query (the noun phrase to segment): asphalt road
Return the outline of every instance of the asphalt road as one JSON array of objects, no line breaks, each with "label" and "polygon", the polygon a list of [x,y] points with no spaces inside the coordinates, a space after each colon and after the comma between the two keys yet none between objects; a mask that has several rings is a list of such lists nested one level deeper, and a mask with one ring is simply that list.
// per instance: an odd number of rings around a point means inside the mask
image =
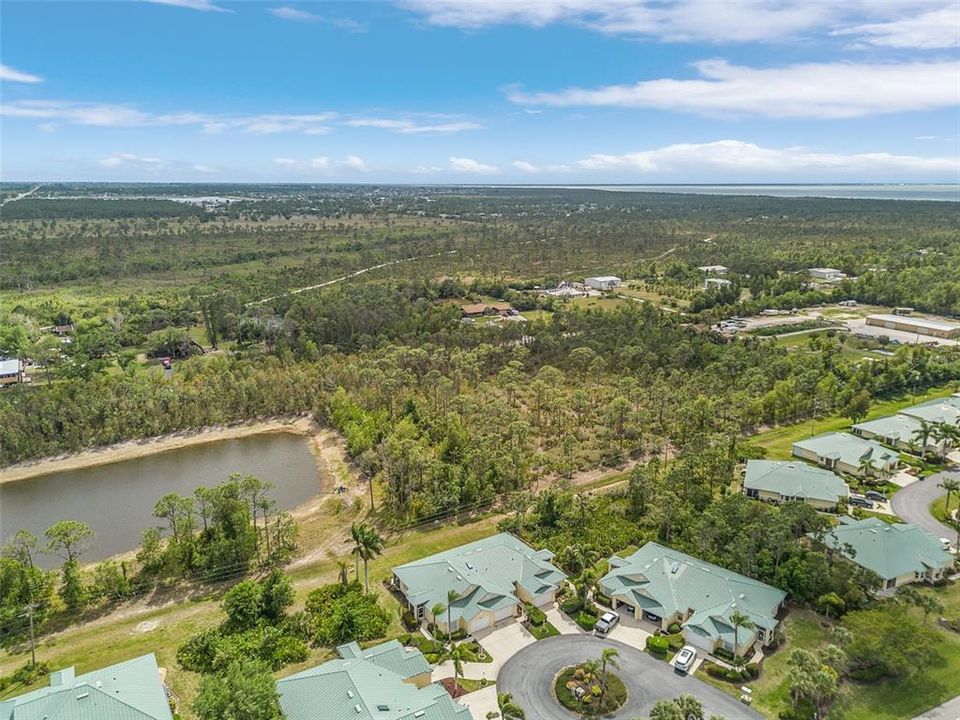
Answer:
[{"label": "asphalt road", "polygon": [[629,700],[616,714],[603,717],[618,720],[648,716],[650,710],[658,700],[674,698],[684,693],[690,693],[702,700],[707,718],[712,714],[721,714],[728,720],[762,720],[762,716],[723,692],[693,677],[677,674],[672,666],[635,648],[613,640],[585,635],[562,635],[535,642],[519,651],[504,664],[497,678],[499,691],[511,693],[515,702],[526,711],[527,720],[570,720],[576,716],[562,707],[553,697],[552,690],[556,675],[565,667],[577,664],[587,659],[598,658],[603,648],[614,647],[619,651],[620,669],[614,671],[627,686]]},{"label": "asphalt road", "polygon": [[913,483],[895,493],[892,498],[892,511],[905,522],[914,523],[934,534],[938,538],[947,538],[954,542],[957,535],[956,530],[938,521],[930,515],[929,507],[932,502],[947,493],[938,485],[945,479],[949,477],[960,479],[960,472],[951,471],[938,473]]}]

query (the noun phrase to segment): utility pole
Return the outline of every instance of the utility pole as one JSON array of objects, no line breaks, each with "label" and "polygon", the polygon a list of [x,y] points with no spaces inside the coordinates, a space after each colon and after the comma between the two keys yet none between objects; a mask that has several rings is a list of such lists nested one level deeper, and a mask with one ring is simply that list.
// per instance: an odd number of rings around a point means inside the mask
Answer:
[{"label": "utility pole", "polygon": [[27,614],[29,621],[30,640],[31,650],[31,667],[36,667],[35,650],[34,614],[34,612],[36,605],[32,602],[27,605]]}]

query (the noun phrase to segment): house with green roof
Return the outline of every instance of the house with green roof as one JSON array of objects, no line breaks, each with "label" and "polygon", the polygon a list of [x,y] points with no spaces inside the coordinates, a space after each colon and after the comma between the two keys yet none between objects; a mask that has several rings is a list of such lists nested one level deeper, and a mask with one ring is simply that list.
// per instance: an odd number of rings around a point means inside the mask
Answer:
[{"label": "house with green roof", "polygon": [[[721,647],[733,653],[736,637],[738,654],[743,654],[754,644],[769,645],[779,622],[777,616],[786,597],[784,591],[654,542],[649,542],[627,558],[610,557],[610,570],[599,582],[600,591],[612,599],[613,607],[626,609],[638,619],[653,623],[664,631],[674,622],[681,624],[687,642],[711,653]],[[754,627],[736,629],[730,618],[736,610],[749,617]]]},{"label": "house with green roof", "polygon": [[795,442],[792,448],[792,455],[832,470],[860,477],[865,475],[894,474],[899,466],[899,454],[874,441],[843,432],[830,432]]},{"label": "house with green roof", "polygon": [[883,588],[890,589],[916,582],[932,583],[946,576],[954,566],[954,557],[944,549],[940,541],[917,524],[889,524],[875,517],[858,520],[844,518],[823,537],[823,543],[829,548],[838,552],[852,562],[877,574],[883,581]]},{"label": "house with green roof", "polygon": [[[540,607],[551,605],[555,600],[555,593],[567,576],[552,564],[553,553],[548,550],[535,550],[508,532],[496,535],[393,568],[392,586],[402,594],[410,612],[420,621],[434,622],[443,633],[448,632],[448,615],[454,632],[458,630],[471,634],[521,614],[525,602]],[[437,604],[445,606],[443,612],[434,617],[432,611]],[[448,609],[448,595],[452,590],[457,596]]]},{"label": "house with green roof", "polygon": [[901,410],[900,413],[933,424],[945,424],[960,428],[960,397],[950,396],[921,403]]},{"label": "house with green roof", "polygon": [[152,653],[88,673],[76,676],[74,666],[51,673],[49,686],[0,702],[0,720],[173,720],[171,708],[155,657]]},{"label": "house with green roof", "polygon": [[[338,648],[339,658],[279,680],[277,686],[281,710],[285,720],[472,720],[469,709],[453,700],[441,685],[429,683],[431,668],[419,650],[406,649],[395,640],[363,650],[354,642]],[[425,674],[426,682],[420,684]]]},{"label": "house with green roof", "polygon": [[[854,424],[851,432],[861,437],[877,441],[900,450],[911,451],[915,446],[918,450],[921,439],[922,423],[920,419],[911,415],[897,414],[870,421]],[[944,450],[943,441],[938,442],[932,437],[928,437],[925,449],[938,454]]]},{"label": "house with green roof", "polygon": [[804,502],[820,510],[834,510],[842,499],[849,497],[849,489],[846,483],[833,472],[800,462],[785,461],[747,460],[743,483],[743,489],[745,496],[778,504],[787,501],[799,501]]}]

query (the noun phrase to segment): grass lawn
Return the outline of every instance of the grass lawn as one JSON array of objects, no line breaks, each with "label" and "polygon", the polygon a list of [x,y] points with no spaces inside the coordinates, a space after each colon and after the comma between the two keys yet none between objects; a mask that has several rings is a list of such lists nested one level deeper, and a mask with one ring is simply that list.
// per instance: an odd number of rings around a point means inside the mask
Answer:
[{"label": "grass lawn", "polygon": [[[815,435],[830,432],[848,430],[852,423],[849,418],[837,416],[816,419],[815,424],[808,420],[800,423],[782,426],[763,432],[749,438],[751,443],[767,449],[769,459],[787,459],[791,457],[792,446],[794,442]],[[896,398],[875,403],[871,407],[865,420],[870,420],[891,415],[906,407],[929,400],[947,396],[955,391],[955,384],[948,384],[913,396],[908,393]]]},{"label": "grass lawn", "polygon": [[560,635],[560,632],[548,621],[546,621],[539,626],[528,625],[527,628],[530,632],[538,641],[553,636]]},{"label": "grass lawn", "polygon": [[474,692],[478,690],[493,684],[492,682],[479,679],[461,678],[458,684],[468,693]]},{"label": "grass lawn", "polygon": [[[952,522],[954,518],[948,518],[946,504],[947,497],[944,495],[933,502],[929,508],[930,514],[932,515],[938,520],[942,522]],[[951,498],[951,512],[956,512],[956,497],[954,493]]]}]

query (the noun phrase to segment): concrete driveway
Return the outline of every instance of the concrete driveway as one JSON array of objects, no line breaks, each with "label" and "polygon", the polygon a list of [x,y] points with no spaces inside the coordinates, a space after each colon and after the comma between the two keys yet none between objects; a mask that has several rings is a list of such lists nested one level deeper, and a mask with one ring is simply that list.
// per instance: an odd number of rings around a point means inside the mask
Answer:
[{"label": "concrete driveway", "polygon": [[548,620],[562,635],[579,634],[583,634],[584,631],[572,620],[562,613],[555,604],[544,612]]},{"label": "concrete driveway", "polygon": [[653,635],[654,628],[652,624],[637,620],[631,613],[620,611],[620,621],[617,625],[607,636],[612,639],[642,650],[646,647],[646,642],[647,638]]},{"label": "concrete driveway", "polygon": [[459,703],[469,708],[473,720],[486,720],[487,712],[499,712],[497,688],[495,684],[487,687],[457,698]]},{"label": "concrete driveway", "polygon": [[703,703],[706,716],[721,714],[729,720],[762,720],[762,716],[723,692],[693,677],[677,674],[671,666],[637,649],[614,640],[584,635],[563,635],[545,639],[520,651],[504,664],[497,681],[499,691],[511,693],[514,699],[526,712],[527,720],[571,720],[573,715],[557,703],[553,696],[553,681],[562,668],[599,656],[604,648],[612,647],[618,649],[620,669],[615,671],[628,688],[628,700],[619,712],[605,717],[611,720],[646,717],[657,700],[672,699],[684,693],[695,694]]},{"label": "concrete driveway", "polygon": [[960,479],[960,472],[953,471],[937,473],[900,490],[892,498],[892,507],[895,513],[906,522],[914,523],[929,531],[937,538],[946,538],[955,542],[957,534],[956,530],[940,522],[931,516],[929,512],[929,507],[932,502],[947,493],[938,485],[948,478]]},{"label": "concrete driveway", "polygon": [[[503,665],[516,653],[523,648],[537,641],[518,621],[510,619],[495,627],[478,632],[473,636],[493,659],[491,663],[463,663],[463,678],[495,680]],[[434,667],[433,679],[436,680],[454,676],[454,668],[452,662],[448,661]]]}]

